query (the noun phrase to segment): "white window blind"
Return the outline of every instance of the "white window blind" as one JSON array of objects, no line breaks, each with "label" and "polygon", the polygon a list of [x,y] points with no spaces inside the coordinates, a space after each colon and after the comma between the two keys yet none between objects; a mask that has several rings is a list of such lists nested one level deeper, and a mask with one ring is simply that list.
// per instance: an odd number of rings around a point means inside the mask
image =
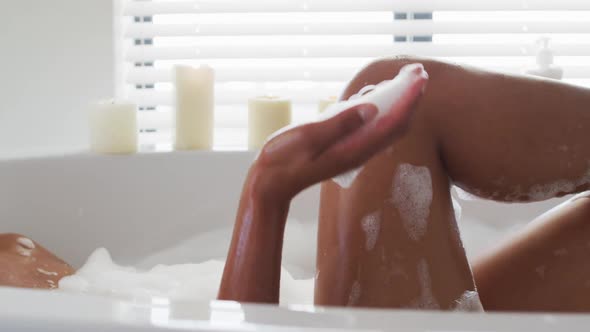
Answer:
[{"label": "white window blind", "polygon": [[556,52],[555,64],[564,68],[564,81],[590,86],[590,1],[584,0],[304,0],[213,0],[198,1],[160,0],[126,0],[123,13],[124,27],[122,31],[124,71],[122,86],[126,97],[137,102],[140,107],[141,143],[158,148],[170,147],[173,129],[172,115],[174,102],[171,68],[176,64],[210,64],[216,71],[215,147],[223,149],[244,148],[246,144],[247,98],[258,95],[273,94],[292,98],[294,105],[294,121],[300,122],[312,119],[315,115],[317,102],[322,98],[338,94],[355,71],[375,57],[408,54],[433,57],[514,73],[535,65],[536,41],[543,36],[551,38],[550,46]]}]

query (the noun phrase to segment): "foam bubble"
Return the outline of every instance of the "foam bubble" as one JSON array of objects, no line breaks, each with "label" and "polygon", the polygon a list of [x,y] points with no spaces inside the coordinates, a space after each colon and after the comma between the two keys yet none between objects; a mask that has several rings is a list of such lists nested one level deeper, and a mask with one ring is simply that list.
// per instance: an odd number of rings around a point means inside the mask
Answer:
[{"label": "foam bubble", "polygon": [[19,237],[17,240],[17,243],[24,248],[31,250],[35,249],[35,245],[33,241],[31,239],[23,237]]},{"label": "foam bubble", "polygon": [[351,95],[347,101],[335,103],[329,106],[322,114],[321,118],[325,119],[357,105],[368,103],[374,104],[377,108],[380,114],[390,111],[392,107],[402,96],[407,89],[414,83],[412,69],[416,67],[411,65],[405,67],[400,70],[399,74],[390,80],[385,80],[375,85],[369,85],[365,84],[356,94]]},{"label": "foam bubble", "polygon": [[484,310],[477,291],[470,291],[468,290],[463,293],[459,299],[455,300],[455,305],[453,309],[456,311],[477,312],[483,312]]},{"label": "foam bubble", "polygon": [[[313,278],[315,267],[315,260],[312,258],[316,256],[316,243],[311,241],[317,239],[318,224],[310,222],[302,222],[294,218],[289,218],[286,224],[283,246],[282,263],[295,279],[302,279]],[[302,245],[302,243],[308,243],[308,245]]]},{"label": "foam bubble", "polygon": [[19,246],[16,248],[19,255],[27,257],[30,257],[32,253],[32,251],[28,249],[26,249],[22,247]]},{"label": "foam bubble", "polygon": [[535,268],[535,271],[540,278],[543,279],[544,279],[545,275],[546,267],[545,265],[542,265]]},{"label": "foam bubble", "polygon": [[361,226],[364,232],[366,237],[365,246],[366,250],[369,251],[373,249],[376,245],[380,230],[380,215],[382,214],[378,211],[365,216],[361,222]]},{"label": "foam bubble", "polygon": [[[222,261],[226,258],[232,235],[233,227],[221,227],[210,231],[199,233],[173,244],[169,247],[142,258],[135,266],[142,269],[148,269],[158,264],[180,264],[188,262],[198,263],[213,259]],[[286,223],[282,260],[284,265],[294,278],[299,279],[313,278],[315,267],[316,243],[318,226],[316,221],[302,221],[289,217]],[[301,243],[310,243],[303,247]]]},{"label": "foam bubble", "polygon": [[410,238],[414,240],[418,240],[425,235],[428,224],[428,218],[433,195],[431,175],[429,169],[423,166],[416,166],[408,164],[400,164],[398,168],[393,180],[392,197],[392,201],[395,205],[400,215],[403,224]]},{"label": "foam bubble", "polygon": [[411,303],[411,307],[421,309],[437,309],[441,308],[433,294],[430,274],[427,262],[423,258],[418,262],[417,271],[418,279],[420,287],[420,296]]},{"label": "foam bubble", "polygon": [[533,185],[529,190],[527,194],[530,200],[536,201],[540,201],[555,197],[558,193],[562,192],[566,193],[573,192],[577,186],[575,182],[570,181],[566,180],[559,180],[554,182],[545,184],[541,184]]},{"label": "foam bubble", "polygon": [[20,237],[16,240],[17,244],[16,249],[18,253],[22,256],[29,257],[31,256],[32,252],[35,248],[35,245],[33,241],[27,238],[23,237]]},{"label": "foam bubble", "polygon": [[567,180],[563,179],[547,183],[534,185],[529,188],[528,191],[524,191],[521,186],[515,186],[510,194],[506,196],[506,200],[513,200],[518,199],[522,200],[521,197],[528,199],[530,201],[541,201],[556,197],[559,193],[573,193],[578,187],[590,184],[590,169],[581,176],[573,180]]},{"label": "foam bubble", "polygon": [[36,270],[40,273],[48,276],[57,276],[58,274],[57,272],[53,272],[47,271],[41,268],[37,268]]},{"label": "foam bubble", "polygon": [[457,186],[454,186],[454,188],[456,192],[459,199],[466,201],[472,201],[479,200],[481,199],[477,196],[468,192],[461,188]]},{"label": "foam bubble", "polygon": [[[136,301],[150,301],[152,297],[164,297],[174,300],[214,300],[217,294],[225,262],[212,260],[196,264],[157,265],[149,270],[141,270],[131,267],[120,266],[113,262],[110,255],[106,249],[101,248],[93,252],[82,268],[77,271],[75,275],[64,277],[59,282],[59,289],[63,291],[101,295],[118,298],[130,299]],[[312,304],[313,300],[313,279],[303,280],[294,280],[287,270],[281,269],[281,303]]]},{"label": "foam bubble", "polygon": [[352,284],[348,300],[347,305],[350,306],[356,305],[359,301],[361,293],[361,286],[358,280],[357,280]]}]

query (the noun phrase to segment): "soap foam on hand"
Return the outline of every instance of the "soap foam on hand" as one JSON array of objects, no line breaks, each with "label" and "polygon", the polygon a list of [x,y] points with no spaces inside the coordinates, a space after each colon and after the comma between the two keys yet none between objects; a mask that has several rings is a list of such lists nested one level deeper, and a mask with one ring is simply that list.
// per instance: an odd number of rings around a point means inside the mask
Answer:
[{"label": "soap foam on hand", "polygon": [[[371,104],[375,105],[380,115],[389,112],[407,90],[414,82],[409,75],[416,75],[415,70],[421,68],[422,74],[427,77],[422,64],[411,64],[403,67],[400,71],[398,75],[390,80],[386,80],[376,85],[368,85],[364,87],[357,93],[351,96],[347,100],[330,105],[325,111],[320,118],[322,120],[332,117],[343,111],[362,104]],[[362,172],[362,167],[346,172],[331,179],[343,188],[349,188],[357,177]]]},{"label": "soap foam on hand", "polygon": [[380,114],[390,111],[395,104],[414,82],[410,79],[410,75],[415,75],[414,70],[422,67],[423,75],[427,75],[421,64],[412,64],[403,67],[400,71],[399,74],[390,80],[386,80],[376,85],[368,85],[364,87],[355,94],[350,96],[348,100],[336,103],[329,106],[322,115],[321,119],[326,119],[334,116],[343,111],[362,104],[372,104],[376,106]]}]

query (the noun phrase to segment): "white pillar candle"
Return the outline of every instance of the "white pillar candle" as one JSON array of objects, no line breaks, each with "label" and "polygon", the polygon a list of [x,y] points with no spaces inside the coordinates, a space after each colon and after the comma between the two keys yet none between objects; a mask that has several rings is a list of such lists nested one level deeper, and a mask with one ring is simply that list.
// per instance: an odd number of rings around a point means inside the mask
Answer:
[{"label": "white pillar candle", "polygon": [[337,97],[335,96],[330,96],[332,97],[325,98],[320,100],[318,104],[318,113],[322,113],[327,107],[337,102]]},{"label": "white pillar candle", "polygon": [[175,66],[175,73],[176,97],[176,125],[175,148],[179,150],[189,150],[193,149],[208,150],[212,149],[213,143],[214,99],[214,70],[208,66],[201,66],[196,68],[187,66]]},{"label": "white pillar candle", "polygon": [[94,152],[108,154],[129,154],[137,152],[138,140],[138,130],[136,105],[130,102],[109,100],[98,103],[92,106],[89,114],[90,144],[90,150]]},{"label": "white pillar candle", "polygon": [[291,124],[291,104],[290,100],[274,96],[262,96],[249,99],[248,106],[249,111],[248,118],[248,145],[249,149],[258,149],[262,147],[268,136],[281,128]]}]

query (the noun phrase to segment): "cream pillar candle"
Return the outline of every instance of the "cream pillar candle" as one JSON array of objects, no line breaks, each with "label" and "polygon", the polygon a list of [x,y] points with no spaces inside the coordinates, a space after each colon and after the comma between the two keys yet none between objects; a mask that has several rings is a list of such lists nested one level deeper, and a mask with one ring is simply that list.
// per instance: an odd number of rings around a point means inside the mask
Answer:
[{"label": "cream pillar candle", "polygon": [[138,130],[136,105],[130,102],[109,100],[97,103],[91,107],[89,118],[90,140],[90,150],[94,152],[108,154],[129,154],[137,152],[138,140]]},{"label": "cream pillar candle", "polygon": [[248,145],[249,149],[258,149],[262,147],[267,137],[279,129],[288,125],[291,123],[291,104],[290,100],[274,96],[261,96],[249,99],[248,106],[249,113],[248,116]]},{"label": "cream pillar candle", "polygon": [[176,97],[176,122],[175,149],[182,150],[189,150],[193,149],[208,150],[212,149],[213,143],[214,99],[214,72],[212,68],[208,66],[201,66],[196,68],[187,66],[175,66],[175,73]]},{"label": "cream pillar candle", "polygon": [[325,98],[320,100],[318,104],[318,113],[322,113],[327,107],[337,102],[337,97],[335,96],[330,96],[332,97]]}]

